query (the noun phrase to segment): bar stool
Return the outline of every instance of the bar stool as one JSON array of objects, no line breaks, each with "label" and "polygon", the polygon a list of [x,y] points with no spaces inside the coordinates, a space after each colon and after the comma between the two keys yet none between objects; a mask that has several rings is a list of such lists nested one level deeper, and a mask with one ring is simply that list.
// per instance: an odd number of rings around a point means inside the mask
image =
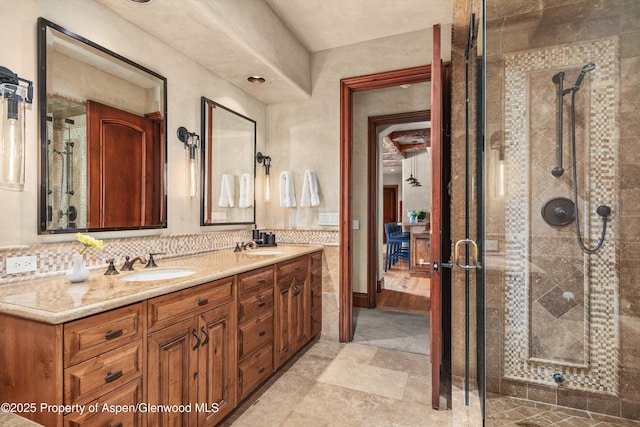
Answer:
[{"label": "bar stool", "polygon": [[409,260],[410,250],[410,237],[409,233],[402,232],[401,227],[396,223],[388,223],[384,225],[387,242],[385,264],[385,271],[392,267],[399,260]]}]

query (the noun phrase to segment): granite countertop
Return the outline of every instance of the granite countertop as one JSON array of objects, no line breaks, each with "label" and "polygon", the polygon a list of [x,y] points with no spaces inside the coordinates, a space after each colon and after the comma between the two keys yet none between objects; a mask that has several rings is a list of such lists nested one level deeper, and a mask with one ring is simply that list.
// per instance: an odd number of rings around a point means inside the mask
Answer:
[{"label": "granite countertop", "polygon": [[[158,270],[170,268],[182,268],[195,270],[194,274],[177,278],[146,281],[125,281],[120,279],[136,271],[122,272],[117,275],[105,276],[103,270],[93,272],[85,282],[75,284],[62,277],[19,283],[0,287],[0,313],[7,314],[51,324],[63,323],[165,294],[276,263],[321,250],[322,246],[294,246],[278,245],[278,247],[251,249],[241,252],[234,252],[230,249],[192,256],[167,259],[157,259]],[[135,271],[149,270],[138,264]]]}]

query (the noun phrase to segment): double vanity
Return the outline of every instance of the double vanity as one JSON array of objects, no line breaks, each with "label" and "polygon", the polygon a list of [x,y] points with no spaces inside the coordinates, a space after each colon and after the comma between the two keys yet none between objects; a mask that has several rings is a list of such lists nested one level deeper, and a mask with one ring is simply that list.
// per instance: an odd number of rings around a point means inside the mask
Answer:
[{"label": "double vanity", "polygon": [[299,350],[320,334],[322,325],[322,248],[310,246],[279,246],[275,248],[241,251],[223,250],[190,257],[160,260],[158,268],[133,271],[110,276],[95,271],[84,283],[72,284],[62,277],[0,287],[0,335],[4,344],[0,348],[0,401],[13,403],[23,416],[46,426],[216,425]]}]

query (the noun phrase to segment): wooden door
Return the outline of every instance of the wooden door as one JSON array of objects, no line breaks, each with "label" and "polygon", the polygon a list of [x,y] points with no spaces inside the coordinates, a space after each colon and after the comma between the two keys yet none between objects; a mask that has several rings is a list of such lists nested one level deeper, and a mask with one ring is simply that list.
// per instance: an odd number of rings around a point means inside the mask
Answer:
[{"label": "wooden door", "polygon": [[443,97],[443,71],[441,59],[441,36],[440,25],[434,25],[433,30],[433,57],[431,69],[431,142],[432,151],[431,200],[431,261],[430,298],[430,347],[432,370],[432,407],[437,410],[440,405],[442,354],[443,356],[443,309],[442,288],[443,282],[447,282],[450,275],[450,270],[441,268],[443,261],[441,257],[448,249],[441,247],[449,241],[444,237],[448,229],[444,224],[443,219],[447,217],[448,207],[444,206],[448,200],[446,196],[446,166],[444,161],[445,153],[443,139],[443,110],[444,106]]},{"label": "wooden door", "polygon": [[[383,189],[383,224],[393,222],[397,222],[398,216],[398,185],[385,185]],[[386,243],[386,234],[383,234],[383,243]]]},{"label": "wooden door", "polygon": [[235,407],[237,394],[236,386],[237,370],[235,338],[237,328],[235,312],[232,308],[232,304],[225,305],[208,311],[198,316],[197,330],[201,340],[198,359],[198,384],[197,397],[194,405],[199,405],[197,410],[193,408],[198,414],[198,426],[215,425]]},{"label": "wooden door", "polygon": [[[197,389],[198,373],[198,351],[197,340],[193,333],[197,333],[196,327],[197,323],[192,318],[170,326],[150,335],[148,339],[148,361],[147,398],[150,405],[181,405],[192,401]],[[170,426],[197,426],[196,412],[165,412],[151,411],[147,414],[148,426],[157,426],[161,427]]]},{"label": "wooden door", "polygon": [[163,175],[156,170],[163,167],[161,160],[162,146],[155,137],[158,127],[154,120],[136,115],[89,100],[87,104],[87,174],[89,178],[87,224],[88,228],[110,228],[139,227],[161,224],[162,183],[158,182]]}]

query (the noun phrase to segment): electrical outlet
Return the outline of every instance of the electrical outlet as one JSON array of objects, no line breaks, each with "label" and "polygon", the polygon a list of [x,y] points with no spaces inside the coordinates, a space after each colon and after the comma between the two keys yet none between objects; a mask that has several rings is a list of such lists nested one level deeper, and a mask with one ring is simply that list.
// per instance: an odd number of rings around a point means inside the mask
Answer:
[{"label": "electrical outlet", "polygon": [[37,268],[37,256],[23,256],[21,257],[11,257],[6,259],[6,274],[14,274],[32,271],[35,271]]}]

